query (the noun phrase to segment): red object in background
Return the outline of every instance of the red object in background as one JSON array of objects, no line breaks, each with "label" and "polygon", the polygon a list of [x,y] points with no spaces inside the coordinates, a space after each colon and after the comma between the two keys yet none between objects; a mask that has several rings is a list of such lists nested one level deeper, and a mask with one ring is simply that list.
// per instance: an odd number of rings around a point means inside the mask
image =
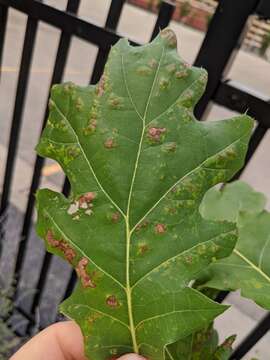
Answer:
[{"label": "red object in background", "polygon": [[[213,14],[203,9],[194,6],[190,4],[190,8],[187,15],[183,16],[181,14],[181,8],[184,3],[178,3],[174,12],[173,16],[173,20],[181,22],[191,27],[201,31],[206,31],[208,26],[209,20]],[[157,1],[141,0],[128,0],[129,3],[139,7],[156,13],[158,10]]]}]

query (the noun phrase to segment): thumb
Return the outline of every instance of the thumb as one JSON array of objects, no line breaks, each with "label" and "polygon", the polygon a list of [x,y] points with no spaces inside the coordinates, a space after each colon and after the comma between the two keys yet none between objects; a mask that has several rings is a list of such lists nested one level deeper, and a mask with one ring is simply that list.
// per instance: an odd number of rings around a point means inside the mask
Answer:
[{"label": "thumb", "polygon": [[125,355],[124,355],[117,359],[120,360],[148,360],[143,357],[137,354],[127,354]]}]

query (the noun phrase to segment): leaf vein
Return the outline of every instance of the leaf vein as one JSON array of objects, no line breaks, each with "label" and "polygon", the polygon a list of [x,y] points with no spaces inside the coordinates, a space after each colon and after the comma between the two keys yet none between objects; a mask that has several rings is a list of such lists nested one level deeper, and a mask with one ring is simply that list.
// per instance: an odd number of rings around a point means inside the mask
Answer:
[{"label": "leaf vein", "polygon": [[232,233],[235,231],[233,230],[229,230],[231,231],[221,233],[206,241],[201,243],[199,243],[188,249],[180,253],[179,253],[172,257],[168,259],[167,259],[152,269],[138,280],[132,287],[133,290],[138,284],[139,283],[147,277],[153,272],[157,271],[159,268],[172,261],[184,255],[189,252],[194,250],[197,247],[203,244],[213,243],[213,239],[217,238],[222,235]]},{"label": "leaf vein", "polygon": [[241,141],[249,132],[250,131],[248,131],[238,139],[231,143],[221,150],[210,157],[206,159],[194,169],[189,172],[175,182],[160,198],[146,213],[134,226],[131,231],[131,233],[135,230],[138,225],[152,212],[158,205],[168,194],[174,187],[191,175],[202,168],[205,163],[210,159],[215,157],[225,151],[236,143]]},{"label": "leaf vein", "polygon": [[236,249],[234,249],[233,252],[239,257],[247,263],[248,263],[251,268],[255,271],[257,272],[262,276],[269,282],[270,282],[270,277],[261,269],[257,266],[251,261],[246,257],[239,251]]},{"label": "leaf vein", "polygon": [[70,123],[67,118],[62,112],[55,102],[52,99],[51,101],[53,105],[54,103],[55,108],[66,122],[70,128],[75,138],[77,143],[86,162],[92,174],[98,185],[102,191],[109,200],[117,209],[122,215],[125,219],[125,215],[121,208],[118,206],[106,191],[103,187],[96,175],[92,166],[90,163],[89,159],[88,159],[78,136],[75,130]]},{"label": "leaf vein", "polygon": [[216,309],[191,309],[189,310],[181,310],[173,311],[162,314],[157,315],[143,320],[139,322],[136,326],[136,329],[144,323],[150,321],[160,318],[161,318],[174,314],[181,313],[198,312],[198,313],[203,312],[215,312],[216,314]]},{"label": "leaf vein", "polygon": [[123,285],[116,279],[110,274],[103,269],[98,265],[91,259],[89,257],[82,249],[78,247],[78,245],[73,242],[66,234],[61,228],[55,221],[47,210],[44,209],[44,211],[47,215],[54,225],[66,240],[75,248],[85,257],[95,266],[106,275],[112,279],[115,282],[122,288],[125,289],[124,285]]},{"label": "leaf vein", "polygon": [[105,313],[104,312],[90,306],[85,304],[72,304],[72,307],[84,307],[92,311],[94,311],[106,317],[108,317],[112,319],[113,321],[118,322],[122,325],[129,329],[130,329],[129,326],[122,321],[114,317],[109,314]]},{"label": "leaf vein", "polygon": [[262,268],[262,263],[264,254],[268,245],[270,241],[270,235],[264,245],[260,255],[259,262],[259,264],[258,265],[261,270]]}]

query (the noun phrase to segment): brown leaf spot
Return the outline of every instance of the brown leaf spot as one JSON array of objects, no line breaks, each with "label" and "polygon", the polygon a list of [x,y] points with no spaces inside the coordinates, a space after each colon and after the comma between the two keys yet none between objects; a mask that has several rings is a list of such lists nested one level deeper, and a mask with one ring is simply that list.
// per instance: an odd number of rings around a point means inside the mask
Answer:
[{"label": "brown leaf spot", "polygon": [[178,79],[180,79],[184,78],[188,76],[188,71],[185,69],[178,71],[175,73],[175,77]]},{"label": "brown leaf spot", "polygon": [[76,257],[76,253],[74,249],[65,241],[61,239],[62,240],[59,240],[55,239],[53,234],[51,230],[48,230],[46,237],[48,243],[53,247],[61,251],[66,259],[67,259],[67,261],[71,263],[74,259]]},{"label": "brown leaf spot", "polygon": [[175,142],[168,142],[170,143],[165,143],[162,148],[162,151],[166,152],[171,153],[175,152],[177,145]]},{"label": "brown leaf spot", "polygon": [[159,223],[155,225],[155,232],[158,234],[162,234],[166,232],[166,225],[161,223]]},{"label": "brown leaf spot", "polygon": [[138,251],[140,255],[144,255],[149,249],[148,245],[144,244],[140,244],[142,245],[139,245],[139,249],[138,250],[140,251]]},{"label": "brown leaf spot", "polygon": [[106,300],[106,304],[111,307],[115,308],[119,306],[119,303],[116,297],[114,296],[116,295],[111,295],[109,296],[108,296]]},{"label": "brown leaf spot", "polygon": [[225,340],[223,344],[221,346],[227,349],[230,349],[232,346],[236,338],[236,335],[233,335],[231,336]]},{"label": "brown leaf spot", "polygon": [[151,68],[155,68],[158,64],[158,62],[153,58],[151,59],[150,59],[148,63]]},{"label": "brown leaf spot", "polygon": [[78,97],[75,103],[75,106],[78,111],[81,111],[82,110],[84,106],[84,102],[83,101],[80,97]]},{"label": "brown leaf spot", "polygon": [[120,217],[120,213],[118,212],[114,212],[111,217],[113,223],[117,223],[119,221]]},{"label": "brown leaf spot", "polygon": [[161,128],[153,127],[148,129],[148,138],[153,141],[155,142],[159,142],[161,139],[162,133],[163,135],[166,131],[166,128]]},{"label": "brown leaf spot", "polygon": [[49,244],[53,247],[57,247],[59,245],[60,241],[54,238],[53,234],[51,230],[48,230],[46,237],[47,240]]},{"label": "brown leaf spot", "polygon": [[112,148],[116,147],[116,145],[114,139],[110,138],[108,139],[104,142],[104,144],[105,148],[109,149],[113,149]]},{"label": "brown leaf spot", "polygon": [[[68,158],[66,159],[69,161],[75,159],[80,153],[80,149],[76,146],[69,146],[67,149],[67,153],[66,153]],[[65,158],[64,159],[65,161]]]},{"label": "brown leaf spot", "polygon": [[145,221],[142,222],[136,226],[136,231],[140,231],[142,228],[146,228],[149,223],[146,219]]},{"label": "brown leaf spot", "polygon": [[71,263],[74,259],[76,255],[75,251],[66,243],[64,242],[61,243],[62,247],[62,251],[64,252],[64,255],[67,260],[67,261]]},{"label": "brown leaf spot", "polygon": [[74,89],[75,85],[72,83],[66,83],[65,85],[64,83],[63,89],[65,93],[69,93]]},{"label": "brown leaf spot", "polygon": [[189,265],[193,263],[193,259],[191,255],[187,255],[184,257],[184,261],[188,264],[189,264]]},{"label": "brown leaf spot", "polygon": [[172,207],[165,207],[164,210],[165,212],[172,215],[176,213],[177,212],[176,208]]},{"label": "brown leaf spot", "polygon": [[171,73],[175,72],[176,68],[176,65],[173,63],[170,64],[166,66],[166,70],[170,73]]},{"label": "brown leaf spot", "polygon": [[140,75],[150,75],[152,72],[152,68],[147,66],[141,66],[136,69],[136,73]]},{"label": "brown leaf spot", "polygon": [[167,28],[163,30],[162,30],[160,34],[163,39],[165,39],[170,47],[176,47],[177,43],[177,40],[175,35],[173,31]]},{"label": "brown leaf spot", "polygon": [[90,316],[88,320],[90,325],[91,325],[98,319],[102,317],[102,315],[98,313],[92,313],[94,314]]},{"label": "brown leaf spot", "polygon": [[76,268],[76,271],[79,278],[81,279],[82,285],[85,288],[89,287],[94,288],[96,287],[96,285],[92,280],[88,273],[87,274],[86,268],[89,262],[87,258],[83,257],[79,262]]},{"label": "brown leaf spot", "polygon": [[193,105],[194,99],[194,95],[195,95],[193,90],[189,89],[185,91],[182,96],[179,100],[178,106],[179,105],[181,107],[191,108]]},{"label": "brown leaf spot", "polygon": [[88,204],[92,202],[96,197],[96,193],[92,192],[88,192],[88,193],[83,194],[85,195],[80,196],[78,200],[79,200],[79,206],[82,207],[83,207],[83,204]]},{"label": "brown leaf spot", "polygon": [[89,123],[83,130],[84,135],[94,134],[93,133],[95,132],[97,124],[97,120],[95,119],[90,119]]},{"label": "brown leaf spot", "polygon": [[169,80],[165,78],[161,78],[159,82],[159,88],[162,90],[164,90],[168,88],[170,84]]},{"label": "brown leaf spot", "polygon": [[97,86],[97,94],[100,98],[103,94],[105,89],[105,86],[106,76],[103,74]]},{"label": "brown leaf spot", "polygon": [[120,97],[113,93],[112,92],[108,99],[108,107],[109,105],[110,109],[115,110],[120,109],[122,108],[124,99],[121,97]]}]

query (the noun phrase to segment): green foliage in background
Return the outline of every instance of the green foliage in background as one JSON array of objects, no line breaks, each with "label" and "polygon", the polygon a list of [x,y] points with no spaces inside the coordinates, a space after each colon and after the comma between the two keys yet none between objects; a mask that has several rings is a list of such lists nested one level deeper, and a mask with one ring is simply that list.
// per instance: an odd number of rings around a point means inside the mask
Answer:
[{"label": "green foliage in background", "polygon": [[228,184],[221,190],[214,188],[207,193],[201,206],[201,212],[205,219],[218,220],[236,221],[239,231],[239,239],[233,253],[227,258],[216,262],[210,266],[207,276],[209,280],[205,282],[204,286],[221,290],[234,290],[241,289],[242,296],[252,299],[259,305],[270,310],[270,213],[264,210],[266,199],[264,195],[255,191],[248,185],[241,181],[238,181],[231,184]]},{"label": "green foliage in background", "polygon": [[171,345],[166,349],[167,353],[167,359],[188,360],[228,360],[232,352],[232,345],[235,339],[234,335],[226,339],[222,344],[218,345],[218,334],[211,323],[207,328],[193,334],[188,337],[177,342]]}]

